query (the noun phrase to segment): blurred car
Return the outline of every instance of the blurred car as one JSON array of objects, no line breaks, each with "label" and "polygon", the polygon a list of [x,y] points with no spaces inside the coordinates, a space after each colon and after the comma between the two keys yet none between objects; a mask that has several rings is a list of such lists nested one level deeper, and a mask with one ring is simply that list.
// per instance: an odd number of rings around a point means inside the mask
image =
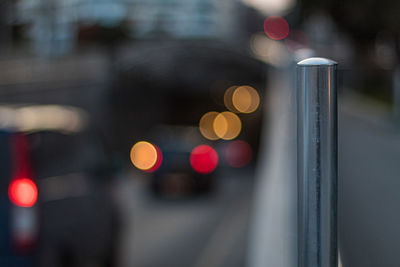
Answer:
[{"label": "blurred car", "polygon": [[119,224],[119,214],[109,186],[113,175],[113,171],[101,140],[88,124],[87,115],[81,110],[72,107],[48,106],[33,106],[1,107],[0,111],[4,115],[0,121],[0,131],[1,159],[0,168],[3,180],[1,190],[0,216],[2,236],[7,236],[7,239],[1,238],[0,260],[1,266],[74,266],[114,266],[117,245]]},{"label": "blurred car", "polygon": [[[25,158],[26,150],[16,150],[17,146],[21,146],[23,140],[22,136],[12,132],[0,130],[0,184],[0,237],[0,266],[33,266],[34,258],[34,244],[36,240],[37,230],[37,210],[35,205],[36,201],[37,188],[30,175],[26,173],[27,169],[22,159]],[[22,190],[28,192],[31,196],[22,195],[12,188],[22,187]]]},{"label": "blurred car", "polygon": [[215,182],[215,169],[218,164],[218,156],[216,151],[210,146],[202,143],[203,140],[199,134],[197,127],[164,125],[156,127],[153,134],[155,142],[154,143],[159,149],[159,154],[162,159],[158,168],[153,170],[151,181],[151,189],[155,194],[167,197],[181,197],[211,192]]},{"label": "blurred car", "polygon": [[[155,124],[176,125],[195,125],[205,112],[213,110],[219,111],[224,104],[224,93],[229,87],[237,85],[250,85],[255,88],[262,97],[266,82],[266,64],[247,55],[240,49],[210,40],[206,42],[196,41],[174,41],[168,42],[158,42],[139,45],[127,55],[120,57],[116,65],[116,76],[111,85],[111,89],[107,98],[109,102],[109,127],[118,138],[112,138],[113,146],[118,148],[121,152],[127,154],[131,145],[132,138],[139,138],[148,133]],[[256,154],[259,140],[262,117],[261,106],[254,114],[240,118],[247,124],[244,131]],[[126,123],[127,117],[140,118]]]}]

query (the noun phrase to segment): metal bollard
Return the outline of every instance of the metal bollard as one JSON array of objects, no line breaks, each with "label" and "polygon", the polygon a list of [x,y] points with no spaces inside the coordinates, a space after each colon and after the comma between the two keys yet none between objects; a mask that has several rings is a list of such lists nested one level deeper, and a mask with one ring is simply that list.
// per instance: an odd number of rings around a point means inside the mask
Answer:
[{"label": "metal bollard", "polygon": [[337,239],[337,77],[337,63],[331,60],[322,58],[309,58],[297,63],[297,143],[298,207],[298,267],[338,267]]}]

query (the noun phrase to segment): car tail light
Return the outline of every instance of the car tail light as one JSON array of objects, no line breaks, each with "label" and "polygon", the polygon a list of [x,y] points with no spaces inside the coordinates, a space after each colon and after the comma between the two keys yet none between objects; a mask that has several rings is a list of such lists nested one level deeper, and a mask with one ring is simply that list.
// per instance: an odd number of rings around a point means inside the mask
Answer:
[{"label": "car tail light", "polygon": [[15,134],[12,139],[11,145],[12,147],[12,172],[11,181],[8,188],[9,199],[13,205],[11,209],[11,223],[12,241],[19,251],[25,251],[25,250],[33,247],[37,239],[38,223],[38,213],[35,204],[38,198],[38,190],[36,185],[32,178],[33,174],[31,164],[28,141],[25,135],[21,134]]},{"label": "car tail light", "polygon": [[218,163],[218,155],[216,151],[211,147],[207,145],[201,145],[196,147],[192,150],[192,151],[190,155],[190,163],[193,169],[198,172],[204,174],[211,173],[217,167]]},{"label": "car tail light", "polygon": [[17,179],[14,179],[10,184],[8,192],[11,202],[16,205],[22,207],[31,207],[36,203],[38,194],[37,188],[34,182],[31,180],[27,178],[21,178]]},{"label": "car tail light", "polygon": [[8,192],[11,202],[16,205],[22,207],[31,207],[35,204],[37,199],[38,193],[36,185],[31,178],[32,176],[32,171],[29,150],[28,142],[26,136],[22,134],[15,134],[12,139],[13,167],[12,180],[9,186]]}]

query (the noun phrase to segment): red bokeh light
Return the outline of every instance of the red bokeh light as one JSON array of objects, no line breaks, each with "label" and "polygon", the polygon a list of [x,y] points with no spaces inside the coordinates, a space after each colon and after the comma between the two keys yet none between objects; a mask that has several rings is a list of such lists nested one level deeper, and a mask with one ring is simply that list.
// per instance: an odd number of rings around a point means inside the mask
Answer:
[{"label": "red bokeh light", "polygon": [[279,40],[283,39],[287,37],[289,33],[289,25],[286,20],[282,17],[278,16],[272,16],[267,18],[264,22],[264,31],[270,39]]},{"label": "red bokeh light", "polygon": [[218,155],[216,151],[211,147],[207,145],[202,145],[195,147],[192,151],[190,157],[190,163],[193,169],[198,172],[204,174],[211,173],[217,167],[218,163]]},{"label": "red bokeh light", "polygon": [[154,144],[152,144],[156,150],[157,154],[157,159],[154,165],[149,169],[144,171],[149,172],[154,172],[159,169],[159,168],[161,165],[163,157],[161,149],[156,145]]},{"label": "red bokeh light", "polygon": [[237,140],[228,144],[228,145],[225,150],[225,159],[228,164],[232,167],[238,168],[246,166],[251,160],[252,158],[252,154],[253,154],[251,146],[246,142],[241,140]]},{"label": "red bokeh light", "polygon": [[34,182],[31,180],[27,178],[20,178],[12,181],[9,187],[9,192],[8,190],[10,200],[16,205],[18,206],[25,207],[32,207],[36,202],[38,194],[37,188]]}]

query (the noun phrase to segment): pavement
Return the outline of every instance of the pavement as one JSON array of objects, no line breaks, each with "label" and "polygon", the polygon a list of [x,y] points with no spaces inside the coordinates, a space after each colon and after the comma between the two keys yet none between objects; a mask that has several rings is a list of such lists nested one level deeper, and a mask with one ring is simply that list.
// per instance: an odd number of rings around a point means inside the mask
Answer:
[{"label": "pavement", "polygon": [[252,175],[247,172],[231,172],[219,176],[218,186],[213,194],[186,199],[164,200],[155,198],[148,193],[148,183],[145,179],[136,177],[132,175],[126,179],[121,180],[119,188],[119,198],[125,212],[125,219],[122,235],[122,242],[119,266],[152,267],[164,266],[185,267],[237,267],[244,266],[248,232],[248,223],[251,205]]}]

